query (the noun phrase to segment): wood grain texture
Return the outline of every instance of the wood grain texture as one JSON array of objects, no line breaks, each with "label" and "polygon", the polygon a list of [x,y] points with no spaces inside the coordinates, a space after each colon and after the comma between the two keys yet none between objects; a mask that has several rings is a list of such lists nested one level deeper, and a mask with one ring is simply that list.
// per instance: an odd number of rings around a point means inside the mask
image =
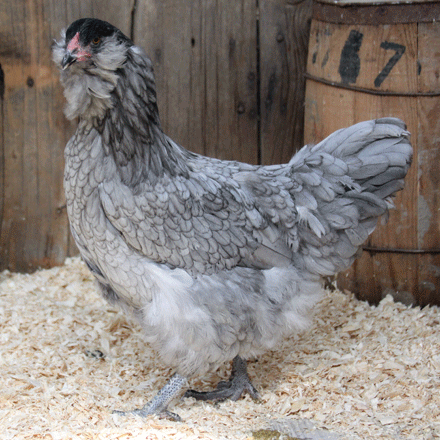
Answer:
[{"label": "wood grain texture", "polygon": [[135,42],[144,48],[154,62],[159,108],[163,127],[166,133],[186,148],[195,152],[224,159],[232,159],[255,163],[258,159],[256,26],[256,3],[252,0],[243,0],[239,2],[195,1],[190,2],[149,0],[138,2],[135,26]]},{"label": "wood grain texture", "polygon": [[291,5],[286,4],[285,0],[268,0],[260,2],[259,28],[260,80],[261,145],[261,164],[285,163],[290,160],[293,154],[304,145],[303,133],[304,115],[303,105],[305,94],[305,72],[312,5],[312,0],[299,1]]},{"label": "wood grain texture", "polygon": [[67,244],[67,219],[63,211],[64,199],[62,185],[63,144],[68,127],[62,117],[61,103],[57,108],[55,102],[62,103],[62,95],[58,89],[56,76],[52,70],[50,54],[50,36],[52,21],[47,18],[48,10],[30,2],[2,3],[0,13],[1,30],[7,37],[1,39],[1,55],[0,62],[4,71],[5,89],[3,105],[2,136],[4,156],[4,186],[2,196],[4,202],[1,229],[1,254],[2,268],[8,267],[15,270],[27,270],[42,262],[59,262],[63,259],[62,250]]},{"label": "wood grain texture", "polygon": [[418,90],[421,92],[440,92],[440,64],[434,61],[440,59],[440,28],[437,22],[431,23],[420,23],[418,26],[418,59],[420,75],[418,75]]},{"label": "wood grain texture", "polygon": [[416,293],[417,297],[416,298],[417,303],[422,305],[429,304],[440,306],[440,255],[427,253],[428,254],[418,255],[417,258],[418,280]]},{"label": "wood grain texture", "polygon": [[84,16],[106,16],[121,27],[129,29],[127,18],[131,15],[130,1],[117,9],[102,2],[84,1],[57,2],[20,0],[15,2],[1,2],[0,7],[0,63],[4,77],[4,92],[1,98],[1,156],[0,179],[2,183],[0,190],[1,205],[0,242],[0,270],[7,268],[16,271],[31,271],[38,267],[61,264],[68,255],[77,252],[69,231],[63,187],[64,145],[73,132],[75,124],[68,123],[63,114],[64,99],[56,70],[51,60],[51,44],[53,39],[59,37],[60,30],[74,20]]}]

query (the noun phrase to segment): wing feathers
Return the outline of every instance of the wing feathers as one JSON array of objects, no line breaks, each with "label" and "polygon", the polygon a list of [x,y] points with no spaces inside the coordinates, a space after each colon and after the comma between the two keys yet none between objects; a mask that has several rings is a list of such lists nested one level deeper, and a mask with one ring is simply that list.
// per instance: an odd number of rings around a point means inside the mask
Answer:
[{"label": "wing feathers", "polygon": [[388,117],[386,120],[368,121],[336,132],[314,147],[306,146],[296,154],[288,164],[263,167],[259,167],[233,162],[224,162],[195,155],[188,157],[189,176],[164,176],[153,183],[147,180],[139,184],[135,192],[116,179],[105,181],[99,188],[100,200],[107,219],[126,239],[132,248],[151,260],[186,269],[192,274],[211,273],[238,265],[262,269],[299,263],[311,272],[323,275],[332,274],[349,266],[362,244],[375,227],[378,217],[386,212],[388,198],[403,187],[403,179],[409,167],[411,150],[406,130],[402,122]]}]

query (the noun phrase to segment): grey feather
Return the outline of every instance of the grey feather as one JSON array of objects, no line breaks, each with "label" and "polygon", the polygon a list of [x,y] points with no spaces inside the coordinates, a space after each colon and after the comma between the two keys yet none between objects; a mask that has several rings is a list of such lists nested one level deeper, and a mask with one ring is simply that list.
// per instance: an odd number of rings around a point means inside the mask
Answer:
[{"label": "grey feather", "polygon": [[157,350],[163,361],[182,375],[202,374],[237,356],[247,358],[271,349],[284,338],[305,327],[318,298],[323,276],[334,274],[349,267],[380,216],[388,211],[387,200],[402,188],[412,155],[408,132],[401,120],[390,118],[363,122],[336,132],[315,146],[304,146],[287,165],[256,166],[232,161],[222,161],[190,153],[163,134],[158,114],[152,65],[145,53],[119,32],[104,38],[103,46],[88,58],[67,68],[62,65],[67,44],[63,37],[54,47],[54,61],[62,68],[61,81],[65,89],[68,117],[79,117],[78,130],[66,146],[65,187],[68,213],[73,235],[83,257],[100,283],[105,296],[139,318],[147,339]]}]

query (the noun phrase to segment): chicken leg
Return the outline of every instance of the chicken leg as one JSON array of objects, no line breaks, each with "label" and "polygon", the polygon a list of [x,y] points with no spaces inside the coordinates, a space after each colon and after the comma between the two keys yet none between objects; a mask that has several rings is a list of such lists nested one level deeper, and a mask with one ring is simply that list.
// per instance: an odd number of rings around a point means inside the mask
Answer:
[{"label": "chicken leg", "polygon": [[155,397],[141,408],[125,412],[125,411],[114,410],[112,414],[116,414],[124,416],[131,414],[146,418],[149,415],[153,415],[164,416],[176,421],[181,421],[180,416],[167,410],[168,405],[179,393],[183,385],[186,383],[187,379],[183,376],[179,375],[176,372],[170,379],[161,390],[157,393]]},{"label": "chicken leg", "polygon": [[222,381],[218,383],[217,387],[214,391],[200,392],[193,390],[187,390],[183,397],[193,397],[197,400],[205,400],[222,401],[228,399],[234,401],[238,400],[244,391],[247,391],[253,399],[260,400],[260,395],[251,382],[248,375],[246,361],[238,356],[236,356],[233,360],[231,375],[228,381]]}]

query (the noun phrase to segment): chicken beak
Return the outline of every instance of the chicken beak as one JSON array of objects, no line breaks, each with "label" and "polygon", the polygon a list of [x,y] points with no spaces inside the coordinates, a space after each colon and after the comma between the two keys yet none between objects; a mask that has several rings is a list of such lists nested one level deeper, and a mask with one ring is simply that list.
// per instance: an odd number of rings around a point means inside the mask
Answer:
[{"label": "chicken beak", "polygon": [[64,70],[74,63],[77,60],[76,55],[70,52],[67,52],[63,58],[61,65],[62,69]]}]

